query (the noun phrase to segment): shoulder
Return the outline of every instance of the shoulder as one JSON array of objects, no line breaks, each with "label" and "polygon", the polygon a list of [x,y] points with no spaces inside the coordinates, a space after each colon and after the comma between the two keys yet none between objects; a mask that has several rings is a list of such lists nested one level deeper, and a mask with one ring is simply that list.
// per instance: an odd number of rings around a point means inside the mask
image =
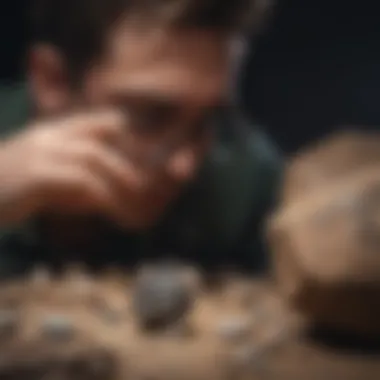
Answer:
[{"label": "shoulder", "polygon": [[219,135],[205,167],[205,174],[202,180],[208,182],[210,186],[214,185],[217,189],[216,193],[223,194],[232,201],[233,199],[256,204],[255,200],[260,201],[267,196],[269,191],[277,187],[278,183],[281,179],[283,170],[283,159],[281,154],[264,130],[264,129],[256,125],[251,125],[244,120],[240,119],[236,119],[223,126],[223,129],[230,128],[229,134]]},{"label": "shoulder", "polygon": [[210,230],[226,244],[234,242],[248,223],[254,219],[262,218],[275,201],[282,175],[283,168],[281,155],[269,138],[261,128],[248,124],[244,121],[234,120],[224,126],[226,134],[219,137],[208,159],[200,179],[201,196],[204,209],[203,214]]}]

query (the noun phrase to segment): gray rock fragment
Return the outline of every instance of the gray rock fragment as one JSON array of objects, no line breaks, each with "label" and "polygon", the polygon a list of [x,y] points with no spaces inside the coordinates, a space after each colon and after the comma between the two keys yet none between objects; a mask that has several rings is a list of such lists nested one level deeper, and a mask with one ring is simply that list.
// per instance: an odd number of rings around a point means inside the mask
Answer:
[{"label": "gray rock fragment", "polygon": [[59,315],[50,315],[44,319],[42,323],[42,328],[44,336],[54,340],[65,341],[70,340],[74,336],[75,330],[74,326],[71,320],[63,316]]},{"label": "gray rock fragment", "polygon": [[192,294],[188,282],[183,274],[180,266],[174,265],[161,264],[141,271],[138,275],[136,285],[133,296],[133,307],[138,323],[146,329],[152,329],[167,330],[167,326],[176,326],[178,321],[186,316],[192,304]]}]

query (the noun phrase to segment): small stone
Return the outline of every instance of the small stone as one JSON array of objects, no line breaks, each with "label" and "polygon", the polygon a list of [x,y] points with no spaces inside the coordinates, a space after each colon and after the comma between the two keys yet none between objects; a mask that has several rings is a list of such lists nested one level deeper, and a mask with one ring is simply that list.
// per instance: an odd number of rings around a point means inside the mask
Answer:
[{"label": "small stone", "polygon": [[38,267],[37,267],[32,271],[31,276],[31,281],[33,285],[46,285],[51,279],[51,275],[49,271],[46,267],[42,266]]},{"label": "small stone", "polygon": [[15,332],[17,328],[18,324],[18,318],[16,312],[15,312],[11,310],[2,310],[4,311],[0,311],[0,338],[4,339],[5,338],[13,335]]},{"label": "small stone", "polygon": [[99,317],[106,323],[110,325],[114,325],[123,321],[129,318],[129,310],[126,306],[126,309],[114,308],[109,305],[104,301],[98,300],[94,300],[92,304],[92,308]]},{"label": "small stone", "polygon": [[170,265],[158,265],[140,273],[133,296],[133,305],[139,324],[147,328],[151,328],[166,329],[167,327],[176,323],[186,315],[190,308],[192,303],[192,295],[188,283],[179,267]]},{"label": "small stone", "polygon": [[233,354],[233,364],[237,371],[240,371],[240,373],[249,373],[247,374],[258,372],[262,373],[265,368],[265,348],[258,344],[252,343],[243,347],[239,347]]},{"label": "small stone", "polygon": [[217,326],[218,334],[221,338],[227,341],[235,341],[243,339],[248,338],[250,334],[251,326],[247,318],[239,317],[229,317],[231,318],[226,318],[219,322]]},{"label": "small stone", "polygon": [[238,348],[234,353],[234,357],[241,363],[246,364],[251,364],[255,362],[261,355],[262,351],[259,345],[251,344],[246,346]]},{"label": "small stone", "polygon": [[42,326],[43,333],[49,337],[55,340],[68,340],[72,338],[75,332],[74,327],[71,321],[63,316],[57,315],[51,315],[44,319]]}]

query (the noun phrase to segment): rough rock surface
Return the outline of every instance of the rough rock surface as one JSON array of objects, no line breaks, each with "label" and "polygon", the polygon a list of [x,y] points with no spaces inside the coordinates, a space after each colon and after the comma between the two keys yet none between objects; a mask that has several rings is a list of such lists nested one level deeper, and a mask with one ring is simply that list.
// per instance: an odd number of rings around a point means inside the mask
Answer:
[{"label": "rough rock surface", "polygon": [[331,183],[349,176],[367,167],[380,165],[380,133],[373,132],[348,131],[335,134],[324,139],[312,146],[307,147],[299,152],[294,158],[290,159],[287,165],[286,170],[282,195],[282,200],[283,204],[287,204],[293,200],[298,200],[302,197],[318,192]]}]

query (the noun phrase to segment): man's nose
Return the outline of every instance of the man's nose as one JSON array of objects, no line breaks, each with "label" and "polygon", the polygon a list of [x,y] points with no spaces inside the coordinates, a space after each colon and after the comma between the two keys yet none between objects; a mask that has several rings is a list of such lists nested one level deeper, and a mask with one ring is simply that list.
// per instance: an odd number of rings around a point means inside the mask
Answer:
[{"label": "man's nose", "polygon": [[197,167],[199,163],[199,159],[196,154],[195,149],[189,148],[183,148],[175,152],[168,161],[167,166],[167,172],[171,177],[177,181],[185,182],[191,180],[194,176],[196,172]]}]

